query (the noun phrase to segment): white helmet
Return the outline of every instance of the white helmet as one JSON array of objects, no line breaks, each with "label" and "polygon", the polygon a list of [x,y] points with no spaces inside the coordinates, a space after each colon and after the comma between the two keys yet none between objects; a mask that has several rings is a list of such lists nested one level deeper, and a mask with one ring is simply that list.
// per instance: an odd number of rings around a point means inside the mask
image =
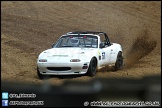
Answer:
[{"label": "white helmet", "polygon": [[79,39],[71,38],[70,41],[71,45],[74,46],[78,46],[79,44]]}]

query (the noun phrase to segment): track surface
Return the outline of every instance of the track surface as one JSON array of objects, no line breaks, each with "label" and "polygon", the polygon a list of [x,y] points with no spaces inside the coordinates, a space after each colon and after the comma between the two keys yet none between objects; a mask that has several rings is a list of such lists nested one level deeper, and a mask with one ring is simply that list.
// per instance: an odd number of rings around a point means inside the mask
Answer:
[{"label": "track surface", "polygon": [[10,2],[6,1],[2,1],[1,4],[1,72],[1,79],[9,81],[17,81],[31,83],[43,83],[43,81],[38,79],[36,72],[36,61],[39,53],[46,49],[50,48],[53,43],[63,34],[70,31],[103,31],[108,33],[109,37],[112,42],[120,43],[123,47],[124,54],[125,60],[125,69],[115,72],[111,71],[106,68],[101,70],[97,73],[95,77],[81,76],[56,76],[52,77],[46,80],[53,84],[60,84],[67,80],[73,80],[86,81],[95,78],[103,77],[104,78],[119,77],[136,78],[140,78],[144,76],[153,75],[161,75],[161,20],[161,2],[159,1],[153,2],[155,1],[146,2],[142,1],[126,2],[118,1],[120,2],[108,1],[51,1],[45,2],[24,1]]}]

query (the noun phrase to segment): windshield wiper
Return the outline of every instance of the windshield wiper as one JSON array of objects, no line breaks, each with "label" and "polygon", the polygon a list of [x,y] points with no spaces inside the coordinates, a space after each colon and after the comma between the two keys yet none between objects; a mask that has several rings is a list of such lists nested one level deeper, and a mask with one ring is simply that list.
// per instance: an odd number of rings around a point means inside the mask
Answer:
[{"label": "windshield wiper", "polygon": [[81,46],[84,47],[91,48],[95,48],[97,47],[89,46]]},{"label": "windshield wiper", "polygon": [[62,47],[73,47],[75,46],[64,45],[66,46],[62,45],[64,46],[59,46]]}]

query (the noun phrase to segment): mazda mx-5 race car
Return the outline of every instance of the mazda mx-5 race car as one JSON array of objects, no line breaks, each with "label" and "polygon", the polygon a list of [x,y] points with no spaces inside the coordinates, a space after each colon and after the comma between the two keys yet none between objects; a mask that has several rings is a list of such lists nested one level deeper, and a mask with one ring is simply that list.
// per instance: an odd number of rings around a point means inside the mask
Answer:
[{"label": "mazda mx-5 race car", "polygon": [[82,74],[86,74],[90,76],[94,76],[96,73],[97,69],[99,69],[105,66],[113,66],[114,70],[118,70],[122,68],[123,66],[123,57],[122,48],[120,44],[115,43],[111,43],[106,33],[104,32],[82,32],[77,31],[73,32],[69,32],[64,35],[61,36],[56,43],[52,45],[52,48],[46,50],[41,53],[40,54],[37,60],[37,73],[39,77],[40,78],[44,78],[45,75],[63,75]]}]

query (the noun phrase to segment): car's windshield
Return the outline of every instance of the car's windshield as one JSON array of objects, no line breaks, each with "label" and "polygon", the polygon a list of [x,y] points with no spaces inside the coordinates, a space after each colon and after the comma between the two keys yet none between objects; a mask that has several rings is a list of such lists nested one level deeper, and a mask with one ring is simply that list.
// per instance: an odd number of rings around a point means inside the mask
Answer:
[{"label": "car's windshield", "polygon": [[84,47],[93,48],[97,48],[98,46],[98,37],[97,36],[83,35],[71,35],[73,36],[69,35],[68,36],[64,36],[61,38],[59,40],[55,46],[55,48],[66,47]]}]

